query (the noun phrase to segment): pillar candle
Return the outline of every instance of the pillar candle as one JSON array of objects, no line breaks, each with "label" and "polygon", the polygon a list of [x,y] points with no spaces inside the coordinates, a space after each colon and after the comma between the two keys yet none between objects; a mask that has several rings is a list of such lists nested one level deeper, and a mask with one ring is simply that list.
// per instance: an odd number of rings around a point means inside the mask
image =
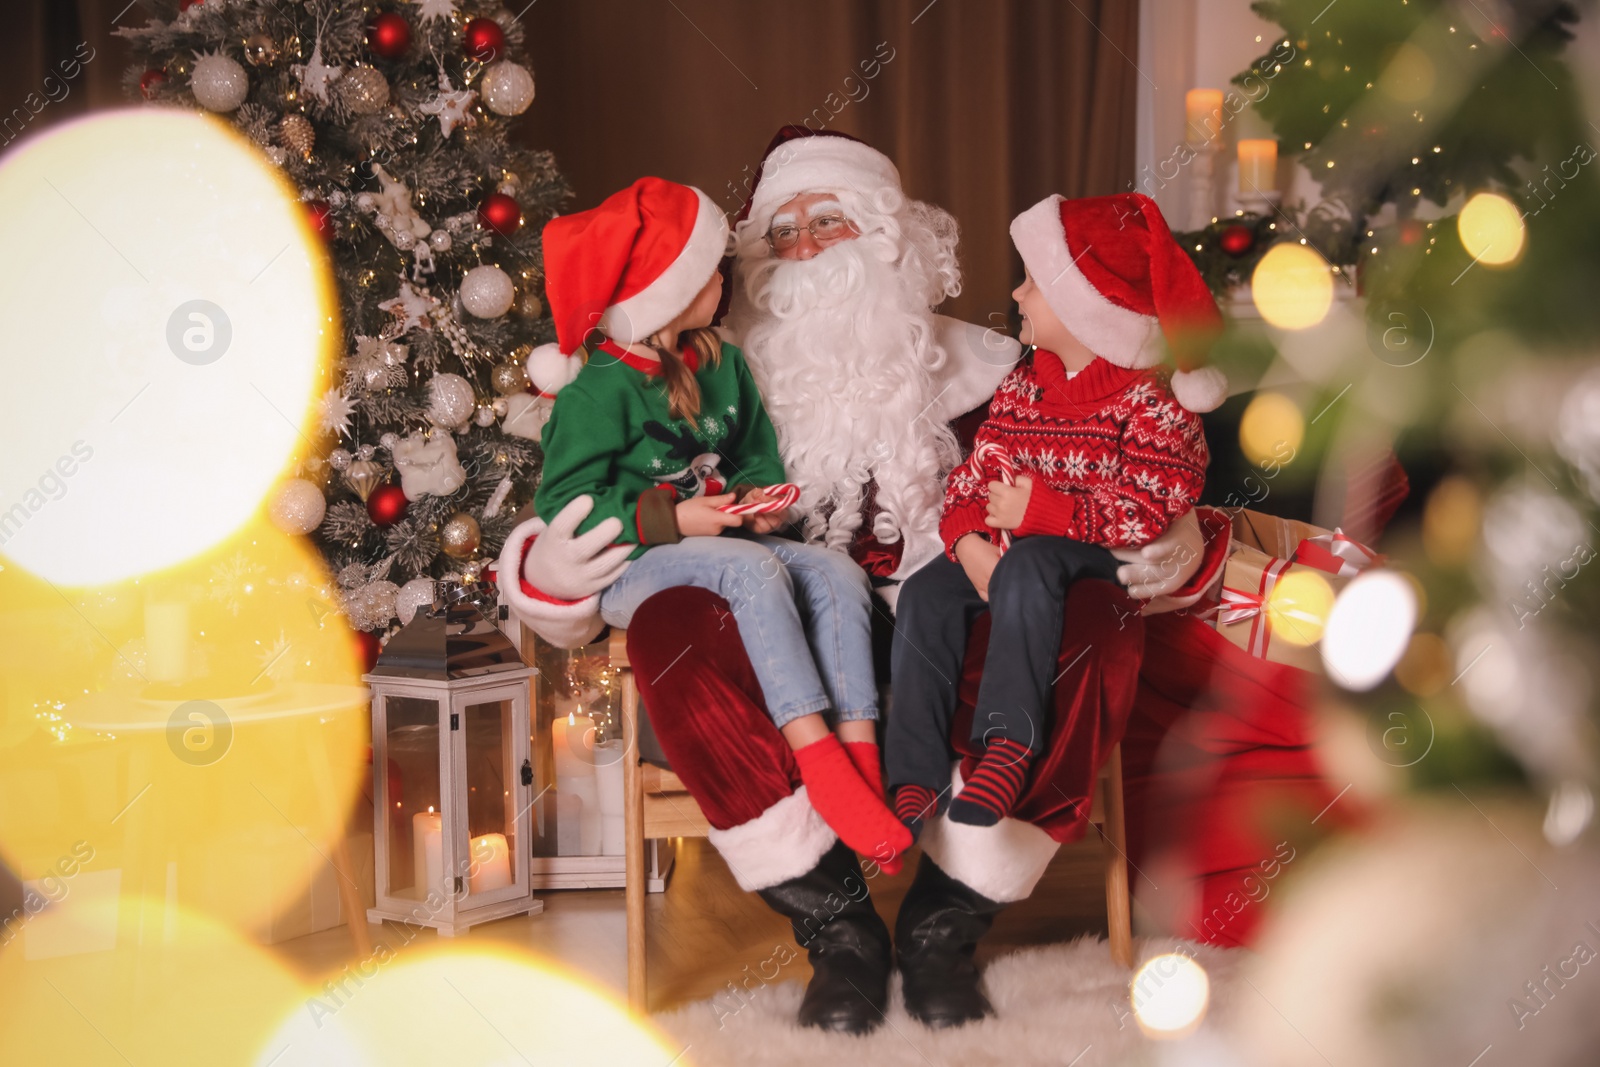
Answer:
[{"label": "pillar candle", "polygon": [[428,812],[415,814],[412,819],[414,875],[414,885],[421,899],[426,899],[430,892],[436,892],[443,898],[442,816],[430,807]]},{"label": "pillar candle", "polygon": [[147,653],[147,680],[153,683],[173,683],[185,681],[189,674],[189,642],[190,638],[189,609],[186,603],[147,603],[145,609],[145,637]]},{"label": "pillar candle", "polygon": [[1238,191],[1241,196],[1250,197],[1275,192],[1278,144],[1274,139],[1241,139],[1237,145],[1239,169]]},{"label": "pillar candle", "polygon": [[1223,95],[1222,90],[1198,88],[1187,91],[1185,98],[1186,122],[1186,139],[1190,145],[1201,145],[1216,138],[1220,132]]},{"label": "pillar candle", "polygon": [[593,748],[594,742],[594,725],[591,717],[570,712],[566,718],[556,718],[552,724],[552,742],[558,791],[562,788],[562,779],[593,776],[594,772]]},{"label": "pillar candle", "polygon": [[469,892],[473,895],[512,885],[513,881],[508,844],[505,835],[498,833],[490,833],[471,838],[469,881]]},{"label": "pillar candle", "polygon": [[583,804],[581,799],[573,793],[557,793],[555,797],[556,849],[558,855],[579,855],[581,846],[580,833],[580,820]]}]

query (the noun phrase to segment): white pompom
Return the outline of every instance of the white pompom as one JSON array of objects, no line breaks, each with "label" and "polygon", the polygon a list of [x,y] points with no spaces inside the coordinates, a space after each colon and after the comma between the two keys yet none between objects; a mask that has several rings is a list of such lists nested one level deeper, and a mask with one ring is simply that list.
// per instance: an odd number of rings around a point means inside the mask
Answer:
[{"label": "white pompom", "polygon": [[1221,371],[1209,366],[1189,371],[1179,371],[1172,376],[1171,387],[1176,398],[1183,407],[1197,413],[1209,412],[1217,408],[1228,396],[1228,381]]},{"label": "white pompom", "polygon": [[526,368],[530,380],[541,393],[552,396],[576,377],[582,365],[578,359],[562,353],[557,344],[545,344],[534,349],[527,359]]}]

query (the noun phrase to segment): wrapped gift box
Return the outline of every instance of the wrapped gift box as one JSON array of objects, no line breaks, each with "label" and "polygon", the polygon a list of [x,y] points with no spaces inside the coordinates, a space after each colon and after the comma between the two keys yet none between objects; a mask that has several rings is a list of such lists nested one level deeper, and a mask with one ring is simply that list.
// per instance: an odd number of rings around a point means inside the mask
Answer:
[{"label": "wrapped gift box", "polygon": [[[1310,524],[1242,509],[1234,515],[1230,551],[1218,589],[1218,603],[1208,609],[1212,623],[1230,642],[1260,658],[1316,673],[1322,670],[1318,641],[1333,599],[1353,577],[1384,559],[1338,530],[1328,531]],[[1328,591],[1324,602],[1297,603],[1295,597],[1273,599],[1273,593],[1287,579],[1291,590],[1302,581],[1296,575],[1313,575],[1318,581],[1299,586],[1303,590]]]},{"label": "wrapped gift box", "polygon": [[1316,643],[1332,599],[1318,609],[1307,611],[1308,605],[1273,600],[1273,592],[1288,575],[1310,572],[1336,595],[1348,579],[1268,554],[1247,545],[1237,545],[1224,566],[1220,603],[1213,618],[1220,633],[1235,645],[1257,657],[1312,672],[1321,672],[1321,657]]}]

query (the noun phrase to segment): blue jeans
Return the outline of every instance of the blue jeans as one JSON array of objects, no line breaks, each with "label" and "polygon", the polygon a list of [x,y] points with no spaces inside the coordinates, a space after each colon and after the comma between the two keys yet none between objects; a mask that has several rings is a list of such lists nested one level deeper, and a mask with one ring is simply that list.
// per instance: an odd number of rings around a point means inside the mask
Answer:
[{"label": "blue jeans", "polygon": [[631,562],[620,578],[600,594],[601,617],[611,626],[625,628],[640,605],[652,595],[674,586],[696,586],[720,594],[729,604],[773,721],[779,728],[801,716],[833,709],[832,721],[875,720],[879,712],[870,633],[870,584],[864,571],[842,552],[770,536],[740,534],[716,537],[694,536],[673,544],[655,546]]}]

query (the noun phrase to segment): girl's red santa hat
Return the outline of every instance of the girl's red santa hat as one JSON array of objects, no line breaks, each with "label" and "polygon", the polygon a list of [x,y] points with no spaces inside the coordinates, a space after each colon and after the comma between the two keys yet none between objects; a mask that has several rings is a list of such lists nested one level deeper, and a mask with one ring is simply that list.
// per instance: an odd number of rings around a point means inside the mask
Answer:
[{"label": "girl's red santa hat", "polygon": [[1163,362],[1163,335],[1177,367],[1170,384],[1178,402],[1193,412],[1213,411],[1228,395],[1224,374],[1205,364],[1207,351],[1223,327],[1219,309],[1196,267],[1174,239],[1155,201],[1140,193],[1125,193],[1069,200],[1054,194],[1018,215],[1010,225],[1010,234],[1033,280],[1063,325],[1097,356],[1126,369],[1153,367]]},{"label": "girl's red santa hat", "polygon": [[670,323],[691,304],[717,269],[727,249],[729,229],[722,211],[701,190],[655,177],[644,177],[590,210],[552,219],[542,230],[547,302],[556,328],[557,343],[538,346],[527,359],[527,373],[542,396],[552,396],[577,375],[582,361],[574,357],[594,330],[622,345],[643,342]]}]

